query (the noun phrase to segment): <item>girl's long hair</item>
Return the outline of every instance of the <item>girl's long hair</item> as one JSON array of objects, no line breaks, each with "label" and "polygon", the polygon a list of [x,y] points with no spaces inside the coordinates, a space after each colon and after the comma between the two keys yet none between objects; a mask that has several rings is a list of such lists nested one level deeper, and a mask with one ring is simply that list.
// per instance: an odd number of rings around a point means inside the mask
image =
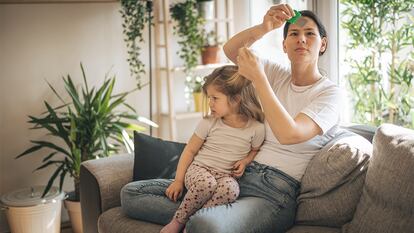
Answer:
[{"label": "girl's long hair", "polygon": [[221,92],[228,97],[230,103],[232,102],[236,102],[238,97],[240,98],[239,113],[248,118],[249,119],[255,119],[260,122],[263,122],[264,116],[260,103],[258,99],[254,88],[251,81],[238,74],[238,67],[233,65],[228,65],[216,69],[210,74],[204,77],[204,83],[202,88],[205,100],[207,96],[207,86],[213,85]]}]

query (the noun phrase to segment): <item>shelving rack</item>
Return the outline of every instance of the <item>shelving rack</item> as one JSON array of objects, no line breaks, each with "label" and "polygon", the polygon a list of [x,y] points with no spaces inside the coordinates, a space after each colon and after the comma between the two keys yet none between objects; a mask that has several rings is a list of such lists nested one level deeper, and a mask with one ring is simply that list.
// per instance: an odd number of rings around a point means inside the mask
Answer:
[{"label": "shelving rack", "polygon": [[[176,122],[180,120],[192,119],[197,118],[201,118],[202,114],[199,112],[177,112],[175,107],[174,86],[174,79],[181,77],[184,83],[183,73],[184,67],[180,67],[174,66],[172,58],[175,54],[172,47],[173,39],[178,39],[172,35],[172,29],[173,23],[170,17],[170,0],[154,0],[154,16],[155,26],[154,30],[155,50],[155,70],[156,84],[157,122],[161,125],[158,129],[158,136],[165,127],[162,118],[167,116],[168,120],[168,140],[177,140],[177,129]],[[209,20],[205,23],[213,23],[215,30],[219,35],[223,36],[226,42],[233,34],[233,0],[214,0],[214,8],[215,10],[214,19]],[[199,65],[194,69],[194,73],[207,70],[211,70],[229,63],[227,62],[219,64]],[[167,95],[167,112],[163,111],[162,94]],[[165,78],[166,84],[164,88],[162,84]]]}]

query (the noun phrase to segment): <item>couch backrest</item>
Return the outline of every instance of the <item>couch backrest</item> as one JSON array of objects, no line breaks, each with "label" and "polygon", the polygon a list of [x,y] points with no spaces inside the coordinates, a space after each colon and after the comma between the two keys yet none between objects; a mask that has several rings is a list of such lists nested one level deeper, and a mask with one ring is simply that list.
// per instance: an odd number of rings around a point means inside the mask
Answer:
[{"label": "couch backrest", "polygon": [[348,126],[344,126],[341,128],[348,130],[357,134],[363,137],[372,143],[374,135],[377,129],[377,127],[365,125],[350,125]]},{"label": "couch backrest", "polygon": [[[358,134],[342,129],[335,136],[320,152],[315,155],[308,165],[301,182],[301,189],[298,198],[298,207],[296,217],[296,223],[304,225],[314,225],[334,227],[340,227],[351,220],[354,214],[356,207],[361,195],[368,163],[372,153],[372,145],[369,141]],[[364,135],[370,138],[371,134],[366,132]],[[352,130],[361,132],[358,127]]]},{"label": "couch backrest", "polygon": [[373,144],[374,148],[373,155],[369,165],[361,198],[354,216],[352,222],[343,227],[343,232],[348,233],[358,232],[371,233],[382,232],[386,233],[413,232],[414,226],[414,139],[414,130],[410,130],[399,126],[388,124],[383,124],[378,129],[375,135]]}]

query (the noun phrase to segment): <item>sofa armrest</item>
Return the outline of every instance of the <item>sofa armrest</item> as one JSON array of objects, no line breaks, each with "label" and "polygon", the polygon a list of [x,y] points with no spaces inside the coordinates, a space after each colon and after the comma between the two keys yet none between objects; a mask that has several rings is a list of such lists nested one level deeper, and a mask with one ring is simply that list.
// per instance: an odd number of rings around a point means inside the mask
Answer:
[{"label": "sofa armrest", "polygon": [[120,189],[126,184],[132,181],[133,173],[134,156],[130,154],[120,154],[105,158],[86,161],[81,164],[80,181],[80,194],[83,225],[83,229],[84,233],[97,233],[97,220],[101,213],[109,209],[120,205]]},{"label": "sofa armrest", "polygon": [[363,125],[354,124],[350,125],[343,126],[341,127],[350,131],[360,135],[367,139],[368,141],[372,143],[373,139],[373,137],[377,129],[377,127],[367,125]]}]

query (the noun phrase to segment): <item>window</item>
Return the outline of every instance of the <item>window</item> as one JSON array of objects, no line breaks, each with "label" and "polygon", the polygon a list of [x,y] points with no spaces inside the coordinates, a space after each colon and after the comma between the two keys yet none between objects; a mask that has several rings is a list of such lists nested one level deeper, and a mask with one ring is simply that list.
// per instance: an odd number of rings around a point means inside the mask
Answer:
[{"label": "window", "polygon": [[342,83],[348,94],[349,107],[346,115],[349,121],[363,124],[378,125],[386,122],[414,128],[414,90],[413,86],[414,62],[414,30],[412,26],[414,18],[413,1],[401,1],[397,0],[381,1],[361,1],[339,0],[339,72]]},{"label": "window", "polygon": [[[264,58],[275,61],[282,64],[289,65],[287,55],[283,51],[282,43],[283,41],[283,27],[271,32],[265,35],[262,39],[257,42],[252,46],[252,50],[261,57]],[[285,1],[275,0],[249,0],[250,18],[250,25],[256,25],[262,23],[263,17],[269,8],[273,5],[281,3],[287,3],[291,5],[294,9],[302,10],[307,9],[307,0],[289,0]]]}]

